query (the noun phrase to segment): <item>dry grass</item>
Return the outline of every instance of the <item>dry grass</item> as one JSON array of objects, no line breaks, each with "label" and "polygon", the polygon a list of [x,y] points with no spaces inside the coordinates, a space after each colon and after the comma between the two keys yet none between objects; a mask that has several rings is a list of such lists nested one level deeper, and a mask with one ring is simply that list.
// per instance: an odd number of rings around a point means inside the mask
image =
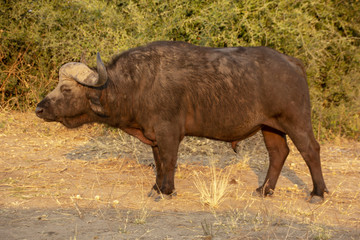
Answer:
[{"label": "dry grass", "polygon": [[210,207],[211,208],[215,208],[219,207],[229,193],[228,194],[229,186],[229,181],[231,171],[228,168],[227,170],[221,169],[217,169],[214,162],[210,162],[209,172],[211,172],[207,174],[200,172],[194,171],[194,183],[196,187],[200,194],[200,199],[201,203]]},{"label": "dry grass", "polygon": [[[96,152],[88,156],[89,160],[69,159],[68,153],[89,143],[96,149],[111,151],[103,135],[116,137],[119,133],[96,125],[83,127],[76,130],[68,130],[58,124],[44,123],[37,119],[32,114],[22,113],[0,112],[0,142],[3,147],[0,151],[0,208],[0,225],[4,225],[4,231],[0,226],[0,233],[7,233],[11,227],[20,226],[22,219],[29,219],[26,224],[33,226],[35,232],[39,217],[43,224],[58,225],[61,221],[71,225],[69,211],[73,212],[75,218],[81,219],[75,232],[75,225],[70,235],[61,235],[65,238],[95,238],[93,230],[84,230],[84,222],[90,222],[89,217],[93,215],[92,222],[103,223],[102,227],[118,238],[138,238],[143,235],[144,239],[153,239],[157,237],[174,238],[188,234],[194,239],[200,239],[206,235],[219,239],[228,239],[236,236],[245,239],[358,239],[360,235],[360,182],[360,143],[342,139],[340,143],[322,143],[322,159],[324,174],[330,193],[322,204],[315,205],[309,204],[306,200],[312,187],[308,169],[293,145],[290,142],[291,153],[281,175],[273,197],[261,198],[251,195],[264,177],[266,169],[263,148],[254,138],[252,144],[241,143],[233,164],[221,168],[218,163],[213,163],[209,166],[179,162],[176,174],[177,198],[156,202],[146,196],[154,181],[154,173],[151,167],[141,164],[142,149],[137,141],[118,137],[120,142],[127,142],[135,149],[128,158],[120,157],[95,158]],[[207,156],[197,153],[192,140],[184,143],[180,157],[185,157],[189,148],[196,155]],[[20,215],[8,225],[8,220],[14,209]],[[51,210],[60,213],[54,217],[44,210]],[[209,148],[213,148],[220,143],[207,142]],[[209,152],[209,158],[217,158],[217,154]],[[116,151],[124,151],[129,149],[119,147]],[[42,212],[32,217],[40,208]]]}]

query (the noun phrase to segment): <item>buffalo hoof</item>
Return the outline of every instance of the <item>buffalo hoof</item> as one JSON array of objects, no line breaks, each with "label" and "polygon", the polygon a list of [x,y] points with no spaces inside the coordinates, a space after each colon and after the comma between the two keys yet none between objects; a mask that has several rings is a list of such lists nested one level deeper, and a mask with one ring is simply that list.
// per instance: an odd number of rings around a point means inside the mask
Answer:
[{"label": "buffalo hoof", "polygon": [[152,188],[148,194],[147,196],[150,197],[155,197],[159,195],[158,191],[156,191],[156,190]]},{"label": "buffalo hoof", "polygon": [[170,200],[173,198],[171,197],[176,197],[177,195],[176,191],[175,193],[174,191],[173,193],[169,195],[165,194],[160,194],[153,200],[156,202],[158,202],[162,200]]},{"label": "buffalo hoof", "polygon": [[314,204],[320,204],[324,202],[324,198],[320,196],[314,195],[312,196],[310,196],[310,198],[308,200],[309,203]]},{"label": "buffalo hoof", "polygon": [[258,196],[262,197],[271,196],[274,194],[274,190],[272,189],[265,189],[264,187],[260,187],[258,188],[257,188],[255,192],[254,191],[253,196]]},{"label": "buffalo hoof", "polygon": [[177,196],[177,192],[175,190],[174,192],[170,194],[166,194],[160,193],[157,191],[153,189],[150,189],[152,190],[148,193],[148,197],[154,198],[154,201],[158,202],[162,200],[168,200],[173,199],[171,198]]},{"label": "buffalo hoof", "polygon": [[148,197],[151,197],[158,196],[160,192],[160,189],[157,184],[154,184],[149,193],[148,192]]}]

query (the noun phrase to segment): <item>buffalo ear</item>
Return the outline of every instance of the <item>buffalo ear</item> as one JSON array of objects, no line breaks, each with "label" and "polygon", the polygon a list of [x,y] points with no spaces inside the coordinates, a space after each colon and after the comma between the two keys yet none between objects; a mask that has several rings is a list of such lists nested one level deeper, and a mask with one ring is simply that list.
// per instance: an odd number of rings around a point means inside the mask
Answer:
[{"label": "buffalo ear", "polygon": [[104,109],[99,99],[100,98],[95,97],[91,97],[90,99],[89,97],[90,108],[91,106],[92,111],[94,111],[97,115],[102,116],[106,116]]}]

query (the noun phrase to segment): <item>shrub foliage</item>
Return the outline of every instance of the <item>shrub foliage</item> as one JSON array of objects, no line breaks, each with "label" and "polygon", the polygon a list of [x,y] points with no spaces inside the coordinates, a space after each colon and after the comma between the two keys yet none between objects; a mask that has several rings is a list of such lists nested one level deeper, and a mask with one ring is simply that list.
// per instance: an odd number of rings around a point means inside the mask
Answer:
[{"label": "shrub foliage", "polygon": [[2,107],[21,110],[32,108],[57,82],[58,67],[69,61],[80,61],[80,58],[88,59],[88,64],[95,65],[95,52],[100,51],[104,60],[109,60],[111,56],[124,50],[156,40],[185,41],[204,46],[220,47],[265,45],[302,60],[306,66],[312,101],[313,122],[318,138],[331,138],[335,136],[346,136],[360,140],[360,54],[359,50],[360,40],[360,4],[358,0],[298,0],[294,1],[280,0],[242,0],[236,1],[224,0],[220,1],[186,0],[167,1],[153,0],[74,0],[70,1],[52,0],[33,1],[29,0],[12,1],[5,0],[0,3],[0,103]]}]

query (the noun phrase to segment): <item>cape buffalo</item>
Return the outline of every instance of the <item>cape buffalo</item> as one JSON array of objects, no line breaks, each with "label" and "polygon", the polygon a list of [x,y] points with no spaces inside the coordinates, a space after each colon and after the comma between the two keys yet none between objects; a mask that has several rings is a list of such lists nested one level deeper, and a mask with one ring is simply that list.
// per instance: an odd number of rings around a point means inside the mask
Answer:
[{"label": "cape buffalo", "polygon": [[47,121],[57,121],[70,128],[77,127],[85,123],[98,122],[119,128],[152,147],[156,168],[156,182],[152,190],[169,195],[174,193],[174,176],[179,144],[185,136],[197,136],[229,142],[235,148],[237,142],[246,138],[261,130],[269,155],[270,165],[263,185],[256,190],[263,195],[272,194],[282,168],[289,152],[286,140],[286,134],[290,137],[303,157],[310,171],[313,183],[312,197],[317,196],[317,201],[323,199],[324,192],[328,192],[322,174],[319,152],[320,148],[314,136],[311,123],[311,112],[309,94],[305,71],[303,65],[299,60],[266,47],[240,47],[218,48],[202,47],[182,42],[155,42],[147,45],[128,50],[114,57],[110,63],[105,66],[98,52],[96,69],[92,69],[82,63],[72,62],[63,65],[59,71],[59,82],[56,88],[51,92],[37,105],[36,112],[37,116]]}]

